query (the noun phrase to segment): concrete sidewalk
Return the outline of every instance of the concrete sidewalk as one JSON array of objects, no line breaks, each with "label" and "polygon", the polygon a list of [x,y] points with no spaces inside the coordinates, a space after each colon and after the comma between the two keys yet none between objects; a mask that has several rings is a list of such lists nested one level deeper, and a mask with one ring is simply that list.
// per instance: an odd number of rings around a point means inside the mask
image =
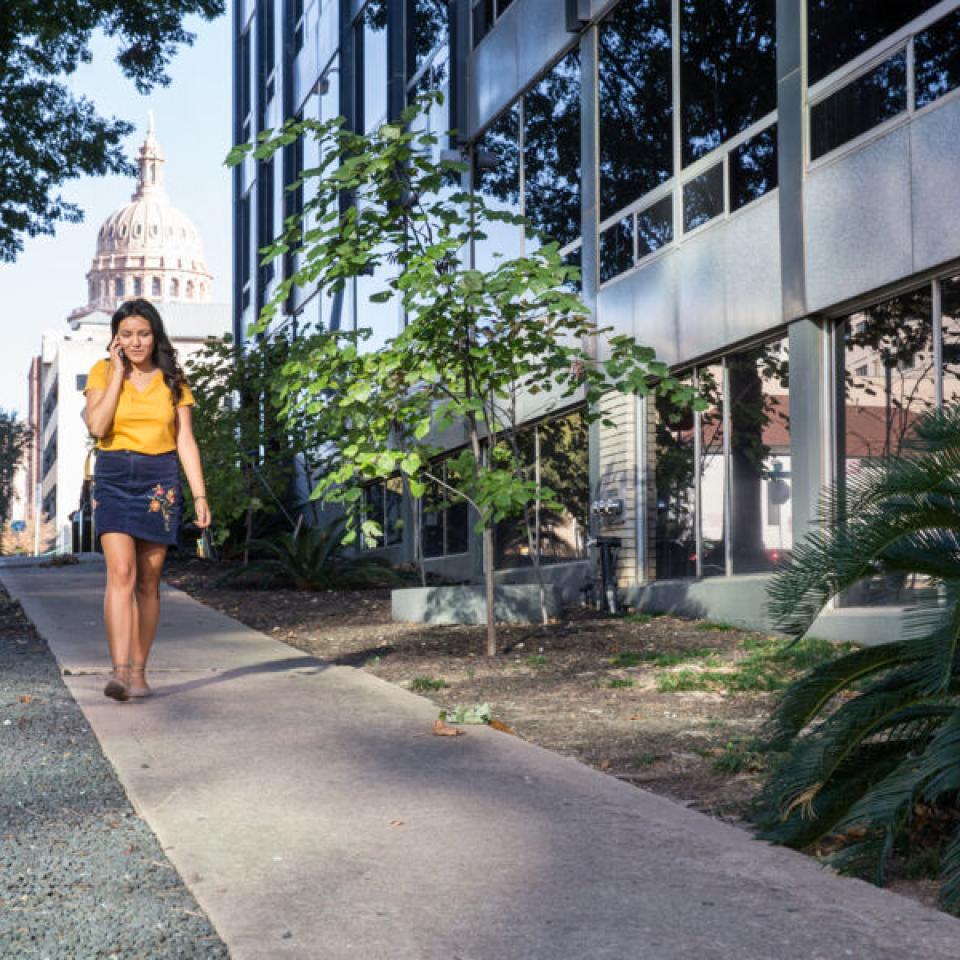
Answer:
[{"label": "concrete sidewalk", "polygon": [[470,727],[467,737],[437,739],[428,733],[437,711],[426,701],[353,669],[327,666],[168,589],[151,674],[158,695],[146,702],[117,705],[101,696],[107,660],[100,619],[103,570],[85,567],[7,569],[0,576],[49,643],[138,812],[145,818],[237,960],[635,960],[796,960],[948,958],[960,957],[960,922],[855,880],[833,877],[800,855],[753,841],[743,833],[591,769],[487,728]]}]

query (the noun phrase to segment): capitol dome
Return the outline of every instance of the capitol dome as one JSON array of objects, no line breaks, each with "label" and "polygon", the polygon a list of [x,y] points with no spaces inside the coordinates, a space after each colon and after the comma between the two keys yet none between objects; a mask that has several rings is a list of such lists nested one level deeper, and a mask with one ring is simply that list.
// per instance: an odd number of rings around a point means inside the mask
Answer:
[{"label": "capitol dome", "polygon": [[105,220],[98,233],[96,254],[87,276],[89,308],[112,312],[124,300],[140,297],[159,302],[208,302],[212,278],[204,260],[201,238],[190,219],[170,203],[163,186],[163,167],[165,160],[156,138],[151,114],[146,138],[138,154],[138,185],[130,203],[117,210]]}]

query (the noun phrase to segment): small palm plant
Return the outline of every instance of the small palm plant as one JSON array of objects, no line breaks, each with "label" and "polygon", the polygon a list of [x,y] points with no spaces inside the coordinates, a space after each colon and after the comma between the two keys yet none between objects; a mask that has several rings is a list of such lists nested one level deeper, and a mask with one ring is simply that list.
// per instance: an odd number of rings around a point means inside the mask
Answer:
[{"label": "small palm plant", "polygon": [[924,415],[917,424],[917,442],[907,455],[874,460],[825,499],[818,528],[795,549],[792,560],[774,576],[769,591],[769,608],[775,623],[793,637],[801,638],[830,599],[867,577],[924,578],[932,584],[926,598],[910,611],[901,640],[861,649],[814,668],[787,691],[772,718],[769,747],[787,753],[760,795],[756,816],[765,839],[801,848],[828,838],[840,848],[828,858],[833,867],[883,884],[891,853],[903,849],[911,833],[935,809],[950,825],[940,856],[941,901],[953,913],[960,909],[960,812],[956,811],[960,777],[960,486],[960,406]]},{"label": "small palm plant", "polygon": [[240,577],[262,575],[274,582],[304,590],[311,590],[344,587],[386,586],[403,579],[386,564],[373,558],[356,558],[345,556],[343,540],[345,535],[344,519],[337,519],[325,527],[303,527],[293,532],[284,532],[270,539],[250,540],[250,549],[255,559],[247,567],[231,570],[221,579],[225,583]]}]

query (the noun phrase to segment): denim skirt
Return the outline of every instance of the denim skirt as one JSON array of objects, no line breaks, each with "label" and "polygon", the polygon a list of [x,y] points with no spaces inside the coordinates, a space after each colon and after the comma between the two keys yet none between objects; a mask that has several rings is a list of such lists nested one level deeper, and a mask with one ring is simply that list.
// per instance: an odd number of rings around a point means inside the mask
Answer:
[{"label": "denim skirt", "polygon": [[117,532],[128,534],[136,539],[170,545],[176,545],[183,503],[176,452],[150,455],[126,450],[98,451],[96,458],[92,496],[95,528],[98,534]]}]

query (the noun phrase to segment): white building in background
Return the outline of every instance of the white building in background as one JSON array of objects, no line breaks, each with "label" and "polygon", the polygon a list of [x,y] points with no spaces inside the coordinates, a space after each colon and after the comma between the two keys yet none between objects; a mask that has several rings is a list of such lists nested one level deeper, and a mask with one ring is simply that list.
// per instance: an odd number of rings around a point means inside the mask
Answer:
[{"label": "white building in background", "polygon": [[188,217],[171,205],[163,186],[164,157],[157,142],[151,117],[146,138],[140,149],[138,185],[131,201],[109,216],[98,231],[96,252],[88,276],[88,302],[68,316],[65,328],[44,332],[39,358],[39,402],[31,407],[31,425],[39,442],[39,465],[36,482],[40,484],[41,509],[57,527],[58,552],[69,552],[71,545],[71,516],[79,507],[87,451],[91,443],[82,416],[86,376],[95,362],[107,356],[112,312],[125,300],[142,297],[156,304],[182,365],[211,338],[221,338],[231,331],[231,305],[210,302],[212,277],[206,265],[200,236]]}]

